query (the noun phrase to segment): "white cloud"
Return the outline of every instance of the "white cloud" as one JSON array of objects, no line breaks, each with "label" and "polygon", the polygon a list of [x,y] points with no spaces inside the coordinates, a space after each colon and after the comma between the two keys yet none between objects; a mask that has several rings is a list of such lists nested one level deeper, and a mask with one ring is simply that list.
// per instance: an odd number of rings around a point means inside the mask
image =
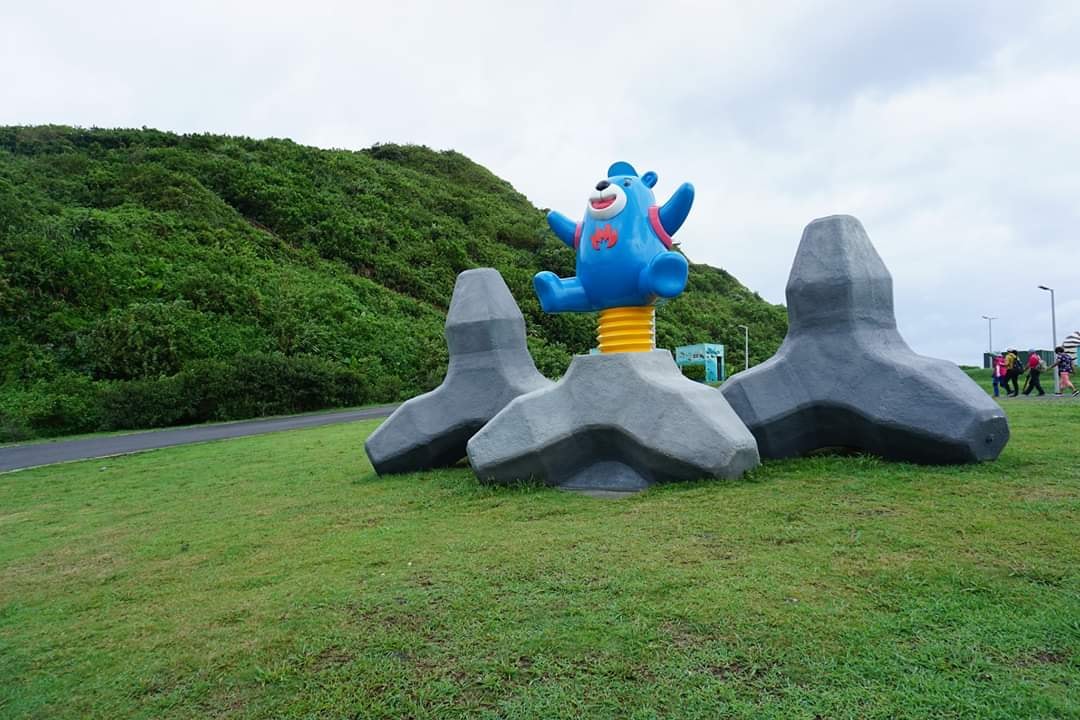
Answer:
[{"label": "white cloud", "polygon": [[380,141],[413,142],[462,151],[513,183],[537,204],[576,214],[587,189],[616,158],[660,173],[660,199],[684,179],[696,183],[699,199],[679,239],[693,259],[723,266],[768,298],[779,302],[801,230],[813,218],[844,211],[861,218],[894,276],[900,329],[918,351],[974,363],[985,345],[984,314],[999,315],[994,337],[1021,347],[1049,342],[1048,302],[1038,283],[1058,288],[1059,328],[1080,326],[1080,204],[1080,92],[1080,54],[1075,47],[1080,11],[1064,4],[941,3],[762,3],[607,3],[419,3],[28,3],[3,11],[0,122],[126,126],[286,137],[325,147],[361,148]]}]

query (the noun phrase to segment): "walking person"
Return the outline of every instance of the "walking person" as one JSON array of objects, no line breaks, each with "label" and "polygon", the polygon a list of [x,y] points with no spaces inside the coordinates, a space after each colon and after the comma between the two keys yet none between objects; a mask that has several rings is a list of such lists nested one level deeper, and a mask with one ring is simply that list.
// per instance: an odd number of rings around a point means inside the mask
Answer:
[{"label": "walking person", "polygon": [[1006,384],[1006,378],[1007,370],[1005,366],[1005,357],[999,354],[995,354],[992,359],[992,377],[994,397],[999,397],[999,387],[1004,387],[1007,394],[1009,389]]},{"label": "walking person", "polygon": [[1074,362],[1071,354],[1065,352],[1064,346],[1059,346],[1055,348],[1056,358],[1055,364],[1058,370],[1060,391],[1055,394],[1059,395],[1063,395],[1066,387],[1071,390],[1074,397],[1080,395],[1080,390],[1075,388],[1070,378],[1074,368]]},{"label": "walking person", "polygon": [[[1022,371],[1021,369],[1022,365],[1015,349],[1009,349],[1004,357],[1006,371],[1005,380],[1006,396],[1016,397],[1019,393],[1018,378]],[[1010,382],[1013,387],[1010,389]]]},{"label": "walking person", "polygon": [[1044,368],[1043,361],[1036,352],[1032,352],[1029,357],[1027,362],[1028,378],[1023,395],[1028,396],[1032,390],[1037,390],[1040,397],[1046,394],[1040,383],[1040,377],[1041,373]]}]

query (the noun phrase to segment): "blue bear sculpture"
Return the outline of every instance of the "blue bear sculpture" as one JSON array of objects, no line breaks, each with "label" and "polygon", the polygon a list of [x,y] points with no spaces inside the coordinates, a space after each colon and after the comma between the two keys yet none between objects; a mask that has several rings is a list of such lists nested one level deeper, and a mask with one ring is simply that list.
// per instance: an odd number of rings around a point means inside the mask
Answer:
[{"label": "blue bear sculpture", "polygon": [[685,288],[689,265],[683,255],[672,250],[672,236],[682,225],[692,205],[695,190],[690,183],[683,183],[662,207],[657,207],[652,189],[657,181],[656,173],[649,171],[641,177],[628,162],[616,162],[609,168],[607,178],[597,183],[589,198],[584,220],[577,223],[554,210],[547,215],[549,226],[562,241],[575,250],[577,276],[563,279],[548,270],[534,275],[534,286],[543,310],[550,313],[599,311],[610,308],[650,305],[658,297],[670,298],[679,295]]}]

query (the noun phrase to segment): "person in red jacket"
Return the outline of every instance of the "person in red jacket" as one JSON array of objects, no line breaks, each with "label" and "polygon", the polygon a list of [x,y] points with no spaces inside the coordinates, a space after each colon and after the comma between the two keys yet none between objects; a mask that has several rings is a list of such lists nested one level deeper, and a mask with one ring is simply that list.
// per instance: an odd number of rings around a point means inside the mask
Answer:
[{"label": "person in red jacket", "polygon": [[1046,395],[1041,385],[1040,378],[1042,363],[1041,359],[1036,352],[1032,352],[1029,357],[1027,363],[1028,373],[1029,377],[1023,393],[1026,397],[1033,389],[1038,391],[1039,396]]}]

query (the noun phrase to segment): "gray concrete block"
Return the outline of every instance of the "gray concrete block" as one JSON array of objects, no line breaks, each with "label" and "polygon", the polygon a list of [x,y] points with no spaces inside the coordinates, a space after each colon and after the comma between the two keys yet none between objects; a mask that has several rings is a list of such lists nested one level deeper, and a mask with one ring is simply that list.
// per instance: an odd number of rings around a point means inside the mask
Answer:
[{"label": "gray concrete block", "polygon": [[1010,435],[1004,411],[954,363],[918,355],[910,349],[897,330],[894,312],[892,278],[858,219],[850,216],[833,216],[813,221],[803,233],[786,289],[789,319],[788,334],[774,358],[730,378],[722,387],[723,394],[756,437],[762,458],[791,457],[826,448],[854,449],[894,460],[937,464],[985,461],[998,457]]},{"label": "gray concrete block", "polygon": [[448,371],[443,383],[437,389],[403,403],[367,440],[364,449],[378,474],[403,473],[452,465],[465,457],[468,439],[515,397],[554,384],[538,372],[527,349],[524,318],[501,276],[495,269],[484,268],[463,271],[457,278],[444,330],[449,350]]},{"label": "gray concrete block", "polygon": [[575,356],[565,376],[555,385],[514,399],[468,442],[468,457],[477,476],[483,481],[507,484],[529,479],[568,489],[599,491],[634,491],[656,483],[704,478],[735,478],[759,464],[756,442],[719,392],[683,377],[667,350],[644,352]]}]

